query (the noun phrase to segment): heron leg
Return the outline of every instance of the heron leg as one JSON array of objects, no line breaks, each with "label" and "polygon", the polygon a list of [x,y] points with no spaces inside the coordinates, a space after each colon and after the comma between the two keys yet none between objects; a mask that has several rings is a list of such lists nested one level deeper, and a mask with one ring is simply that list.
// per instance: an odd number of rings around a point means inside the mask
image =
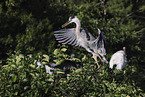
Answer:
[{"label": "heron leg", "polygon": [[100,68],[100,65],[98,64],[97,57],[96,55],[93,55],[93,57],[97,64],[98,68]]},{"label": "heron leg", "polygon": [[104,63],[104,62],[100,56],[97,51],[94,50],[94,51],[98,56],[103,63]]},{"label": "heron leg", "polygon": [[[102,59],[98,53],[98,52],[94,50],[94,52],[92,52],[89,48],[85,48],[87,51],[92,53],[93,54],[93,58],[94,58],[98,66],[99,67],[100,67],[97,60],[97,57],[98,56],[103,63],[104,63]],[[97,56],[96,55],[94,54],[97,54]]]}]

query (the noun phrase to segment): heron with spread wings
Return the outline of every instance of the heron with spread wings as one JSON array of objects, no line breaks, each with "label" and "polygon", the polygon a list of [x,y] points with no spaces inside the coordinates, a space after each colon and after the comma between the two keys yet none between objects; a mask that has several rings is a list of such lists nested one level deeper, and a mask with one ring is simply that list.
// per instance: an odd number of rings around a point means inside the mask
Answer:
[{"label": "heron with spread wings", "polygon": [[81,24],[79,19],[77,17],[71,16],[70,18],[69,16],[69,21],[67,22],[63,25],[61,26],[63,27],[67,26],[69,24],[74,22],[76,24],[76,28],[64,29],[57,31],[54,32],[54,34],[56,38],[56,40],[59,40],[57,41],[63,44],[69,44],[77,46],[80,46],[84,48],[89,52],[93,54],[93,57],[96,62],[98,66],[99,68],[99,65],[97,59],[97,55],[103,63],[108,63],[108,62],[104,56],[105,54],[106,56],[105,44],[106,46],[106,41],[103,34],[100,30],[99,28],[98,31],[99,34],[96,40],[90,33],[85,31],[85,30],[81,28]]}]

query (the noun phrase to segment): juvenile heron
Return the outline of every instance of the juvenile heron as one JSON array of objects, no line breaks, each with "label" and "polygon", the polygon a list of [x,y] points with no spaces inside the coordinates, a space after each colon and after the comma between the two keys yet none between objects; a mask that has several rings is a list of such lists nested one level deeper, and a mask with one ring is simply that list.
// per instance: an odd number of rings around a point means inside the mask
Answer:
[{"label": "juvenile heron", "polygon": [[78,70],[76,69],[83,68],[83,64],[82,66],[81,62],[77,62],[69,60],[65,60],[60,64],[50,63],[47,65],[40,64],[42,63],[39,61],[37,61],[37,65],[38,65],[36,69],[37,69],[41,66],[45,66],[46,72],[46,73],[53,74],[57,71],[57,67],[58,68],[64,71],[65,75],[65,77],[66,75],[68,79],[69,78],[71,71],[71,69]]},{"label": "juvenile heron", "polygon": [[[63,27],[67,26],[69,24],[74,22],[76,24],[76,28],[64,29],[57,31],[54,32],[54,34],[56,38],[56,40],[59,40],[57,41],[63,44],[69,44],[73,45],[78,46],[78,45],[84,48],[89,52],[93,54],[93,58],[94,58],[99,68],[99,65],[97,61],[97,55],[100,58],[103,63],[108,63],[108,62],[104,56],[105,54],[106,56],[105,44],[106,42],[102,32],[98,29],[98,32],[99,34],[96,40],[89,32],[87,34],[85,30],[81,28],[81,24],[79,19],[77,17],[71,16],[70,18],[69,16],[69,21],[67,22],[63,25],[61,26]],[[101,58],[100,56],[101,54]]]},{"label": "juvenile heron", "polygon": [[117,64],[116,69],[123,69],[125,67],[127,60],[126,56],[125,47],[123,47],[123,50],[120,50],[113,54],[110,60],[109,64],[111,69],[113,69],[113,67],[116,63],[116,66]]}]

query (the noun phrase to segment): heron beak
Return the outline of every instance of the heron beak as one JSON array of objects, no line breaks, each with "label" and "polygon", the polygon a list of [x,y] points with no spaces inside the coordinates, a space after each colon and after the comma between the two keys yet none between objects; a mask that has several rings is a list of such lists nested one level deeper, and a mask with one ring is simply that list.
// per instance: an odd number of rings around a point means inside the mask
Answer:
[{"label": "heron beak", "polygon": [[68,25],[69,23],[70,25],[70,21],[66,22],[66,23],[62,25],[62,28]]}]

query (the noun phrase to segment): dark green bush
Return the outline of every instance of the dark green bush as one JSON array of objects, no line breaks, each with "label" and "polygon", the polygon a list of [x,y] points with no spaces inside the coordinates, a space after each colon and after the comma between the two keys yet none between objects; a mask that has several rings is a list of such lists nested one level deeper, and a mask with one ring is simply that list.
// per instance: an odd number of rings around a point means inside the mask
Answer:
[{"label": "dark green bush", "polygon": [[[0,75],[1,79],[0,78],[1,84],[0,83],[1,91],[2,92],[0,92],[2,96],[42,96],[40,97],[49,96],[143,96],[144,94],[141,86],[143,81],[144,81],[143,76],[143,72],[137,72],[137,68],[134,66],[129,66],[129,64],[127,64],[124,70],[111,70],[107,64],[106,64],[100,68],[97,68],[97,65],[92,62],[89,63],[88,60],[89,58],[85,56],[80,60],[80,59],[73,57],[73,58],[65,53],[67,49],[65,48],[61,48],[63,49],[55,49],[54,52],[53,57],[51,57],[45,54],[39,53],[36,55],[31,55],[24,56],[24,55],[17,52],[7,59],[7,64],[9,65],[5,65],[1,67]],[[46,71],[44,65],[49,63],[51,61],[55,63],[60,63],[64,60],[69,60],[80,61],[83,63],[84,67],[74,71],[72,68],[72,72],[70,77],[65,78],[61,78],[58,76],[63,74],[62,70],[57,69],[56,73],[52,74],[53,75],[46,73]],[[36,69],[37,65],[37,61],[40,61],[43,65]]]}]

